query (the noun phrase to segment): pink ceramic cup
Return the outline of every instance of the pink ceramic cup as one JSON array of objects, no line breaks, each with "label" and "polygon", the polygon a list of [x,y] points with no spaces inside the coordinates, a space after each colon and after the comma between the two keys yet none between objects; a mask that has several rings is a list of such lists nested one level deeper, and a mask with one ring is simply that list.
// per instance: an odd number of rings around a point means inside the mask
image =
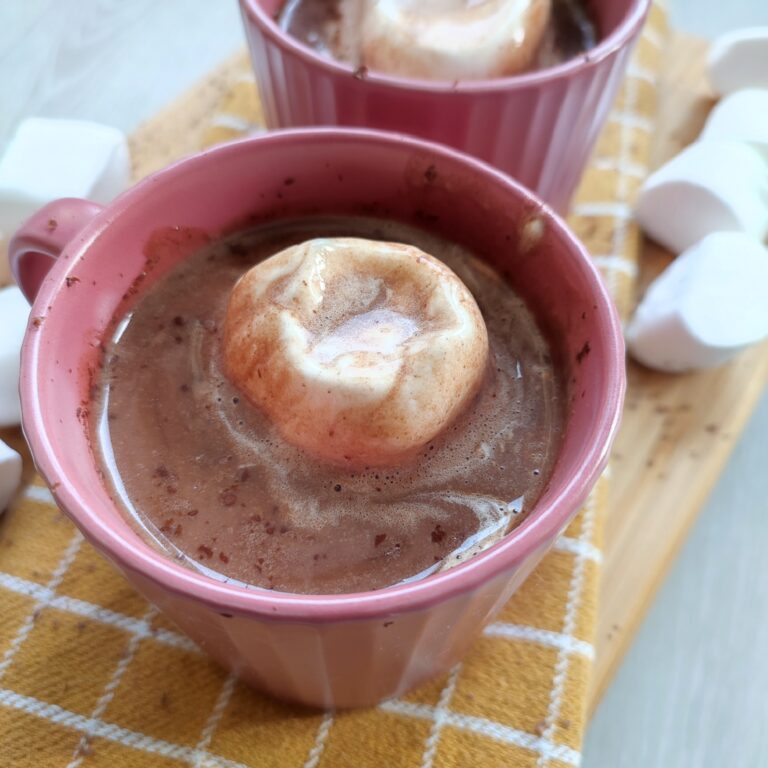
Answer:
[{"label": "pink ceramic cup", "polygon": [[403,132],[444,143],[481,158],[513,176],[560,212],[565,212],[625,73],[628,60],[651,0],[592,0],[588,5],[595,18],[602,41],[587,54],[549,69],[504,78],[457,83],[424,81],[368,72],[364,78],[355,77],[351,68],[317,54],[282,31],[274,19],[285,0],[239,0],[268,128],[320,125],[360,126]]},{"label": "pink ceramic cup", "polygon": [[[585,251],[555,214],[525,189],[487,165],[451,150],[410,138],[373,132],[334,129],[279,132],[218,147],[186,159],[137,184],[106,208],[83,200],[63,199],[46,206],[24,225],[9,246],[13,269],[27,296],[35,298],[22,355],[21,388],[23,427],[37,465],[63,511],[134,586],[211,655],[256,686],[277,696],[322,707],[361,706],[400,694],[452,666],[523,581],[577,511],[605,465],[618,422],[624,387],[623,343],[616,312]],[[205,239],[249,222],[316,213],[366,214],[411,221],[468,245],[503,272],[525,296],[551,339],[569,380],[569,425],[553,476],[531,516],[501,542],[457,568],[415,582],[368,593],[326,596],[280,593],[219,582],[185,568],[148,545],[125,520],[102,482],[87,430],[87,414],[101,346],[116,321],[153,282]]]}]

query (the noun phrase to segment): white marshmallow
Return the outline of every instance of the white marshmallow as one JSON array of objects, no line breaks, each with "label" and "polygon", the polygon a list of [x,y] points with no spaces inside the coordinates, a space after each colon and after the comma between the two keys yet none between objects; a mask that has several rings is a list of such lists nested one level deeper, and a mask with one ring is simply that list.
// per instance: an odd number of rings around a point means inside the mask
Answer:
[{"label": "white marshmallow", "polygon": [[551,0],[388,0],[373,0],[366,4],[361,30],[362,61],[369,69],[416,78],[451,80],[488,78],[513,74],[527,69],[537,52],[549,19]]},{"label": "white marshmallow", "polygon": [[413,454],[450,424],[476,393],[487,370],[488,340],[484,320],[470,291],[446,265],[413,246],[354,238],[319,238],[290,247],[251,268],[231,292],[224,330],[224,358],[229,379],[267,416],[288,441],[332,463],[350,466],[395,464]]},{"label": "white marshmallow", "polygon": [[130,160],[127,142],[122,132],[115,128],[89,121],[63,119],[29,118],[20,123],[0,162],[0,231],[6,242],[24,221],[41,206],[59,197],[81,197],[105,204],[127,187],[130,179]]},{"label": "white marshmallow", "polygon": [[722,95],[746,88],[768,88],[768,27],[751,27],[728,32],[715,40],[710,49],[708,60],[708,74],[711,85],[718,94]]},{"label": "white marshmallow", "polygon": [[648,177],[641,189],[636,209],[636,217],[647,234],[675,253],[682,252],[713,231],[744,231],[761,241],[768,230],[768,163],[756,149],[744,143],[729,141],[704,141],[694,143]]},{"label": "white marshmallow", "polygon": [[18,389],[21,345],[26,330],[30,309],[29,305],[18,287],[12,286],[0,289],[0,427],[16,425],[20,423],[20,406]]},{"label": "white marshmallow", "polygon": [[8,505],[15,495],[20,485],[22,472],[22,460],[20,455],[0,439],[0,514],[7,508]]},{"label": "white marshmallow", "polygon": [[628,347],[633,357],[649,367],[670,372],[677,372],[720,365],[742,349],[768,336],[768,249],[747,234],[734,232],[721,232],[710,235],[678,257],[649,287],[626,331]]},{"label": "white marshmallow", "polygon": [[724,98],[714,107],[707,120],[699,140],[733,140],[747,143],[762,153],[768,163],[768,89],[751,88],[734,92]]}]

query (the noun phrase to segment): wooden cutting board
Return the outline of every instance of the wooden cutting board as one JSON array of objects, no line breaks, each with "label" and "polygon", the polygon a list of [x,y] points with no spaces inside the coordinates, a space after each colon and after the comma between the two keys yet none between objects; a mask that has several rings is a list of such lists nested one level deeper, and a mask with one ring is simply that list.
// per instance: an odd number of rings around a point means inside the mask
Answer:
[{"label": "wooden cutting board", "polygon": [[[694,520],[719,477],[768,380],[768,343],[741,355],[728,365],[712,371],[673,376],[655,373],[629,362],[628,372],[629,385],[624,417],[613,455],[610,499],[606,531],[598,626],[597,655],[589,706],[592,713],[607,687]],[[697,137],[713,102],[704,78],[705,42],[673,33],[668,41],[659,94],[659,111],[651,166],[656,167]],[[649,242],[643,250],[638,293],[669,261],[671,255]]]}]

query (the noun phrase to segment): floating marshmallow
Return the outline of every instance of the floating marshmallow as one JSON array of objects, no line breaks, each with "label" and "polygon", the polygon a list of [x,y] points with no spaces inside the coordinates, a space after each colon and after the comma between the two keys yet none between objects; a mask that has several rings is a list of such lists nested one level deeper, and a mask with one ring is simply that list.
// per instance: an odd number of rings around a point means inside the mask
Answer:
[{"label": "floating marshmallow", "polygon": [[768,89],[751,88],[734,92],[721,100],[712,110],[700,136],[700,140],[732,140],[746,142],[762,153],[764,158],[768,161]]},{"label": "floating marshmallow", "polygon": [[267,416],[288,441],[329,462],[347,466],[395,464],[418,450],[450,424],[476,393],[487,370],[488,340],[484,319],[470,291],[445,264],[413,246],[354,238],[318,238],[290,247],[251,268],[234,287],[229,300],[224,327],[223,355],[229,379]]},{"label": "floating marshmallow", "polygon": [[22,460],[20,455],[0,439],[0,513],[5,510],[19,488],[22,472]]},{"label": "floating marshmallow", "polygon": [[768,88],[768,27],[752,27],[729,32],[716,39],[709,50],[708,69],[710,83],[716,92],[722,95],[746,88]]},{"label": "floating marshmallow", "polygon": [[734,232],[721,232],[711,234],[681,255],[651,284],[626,331],[628,347],[633,357],[649,367],[670,372],[677,372],[720,365],[742,349],[768,336],[768,249],[747,234]]},{"label": "floating marshmallow", "polygon": [[19,375],[20,351],[27,324],[30,308],[28,303],[18,287],[13,286],[0,289],[0,427],[20,424],[20,407],[18,387]]},{"label": "floating marshmallow", "polygon": [[743,231],[762,241],[768,229],[768,162],[756,149],[744,143],[732,141],[695,142],[647,178],[641,189],[636,209],[636,217],[647,234],[675,253],[682,252],[713,231]]},{"label": "floating marshmallow", "polygon": [[19,125],[0,162],[0,232],[6,242],[23,222],[41,206],[59,197],[82,197],[101,203],[108,202],[128,186],[130,175],[130,158],[125,136],[116,128],[88,121],[62,119],[28,118]]},{"label": "floating marshmallow", "polygon": [[411,77],[450,80],[488,78],[514,74],[527,68],[537,53],[550,17],[551,0],[479,0],[469,3],[426,2],[422,0],[375,0],[366,4],[360,32],[362,61],[369,69]]}]

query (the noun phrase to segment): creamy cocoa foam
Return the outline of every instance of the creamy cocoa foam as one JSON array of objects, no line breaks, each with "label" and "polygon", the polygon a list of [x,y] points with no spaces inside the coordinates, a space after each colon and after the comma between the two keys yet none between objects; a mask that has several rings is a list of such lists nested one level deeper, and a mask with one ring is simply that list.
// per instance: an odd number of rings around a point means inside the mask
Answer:
[{"label": "creamy cocoa foam", "polygon": [[598,31],[584,0],[395,0],[285,0],[277,21],[285,31],[319,53],[354,67],[363,76],[367,70],[417,78],[456,81],[500,77],[553,66],[589,51],[598,43]]},{"label": "creamy cocoa foam", "polygon": [[[496,273],[459,246],[405,225],[360,218],[309,218],[267,225],[214,244],[192,256],[155,284],[119,323],[106,353],[92,425],[101,459],[116,498],[133,524],[155,545],[192,568],[221,579],[290,592],[335,593],[374,589],[417,578],[465,560],[503,535],[527,514],[545,487],[557,455],[564,423],[562,384],[546,343],[526,305]],[[292,245],[316,237],[360,237],[412,244],[445,262],[471,291],[485,320],[491,360],[479,391],[460,415],[411,459],[394,467],[365,466],[353,469],[331,465],[285,440],[277,427],[228,380],[223,369],[222,336],[228,298],[236,282],[252,265]]]}]

